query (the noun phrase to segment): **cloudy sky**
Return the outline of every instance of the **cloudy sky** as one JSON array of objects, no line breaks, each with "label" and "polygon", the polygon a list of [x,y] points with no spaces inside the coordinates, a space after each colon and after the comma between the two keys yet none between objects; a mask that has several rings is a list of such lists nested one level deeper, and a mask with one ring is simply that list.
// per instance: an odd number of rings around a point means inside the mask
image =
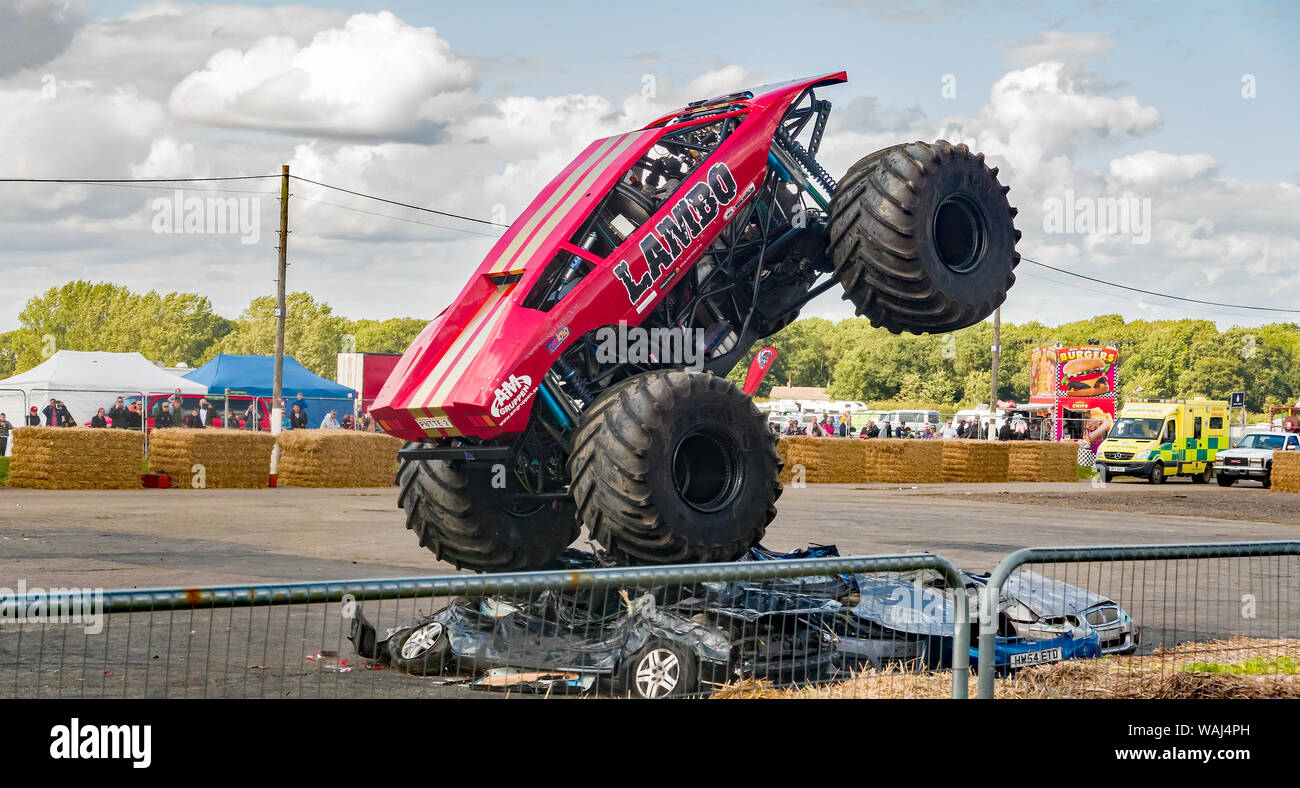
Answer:
[{"label": "cloudy sky", "polygon": [[[984,151],[1011,186],[1026,258],[1134,287],[1230,303],[1300,309],[1300,159],[1295,152],[1300,111],[1300,25],[1291,3],[961,2],[950,0],[811,0],[806,4],[739,2],[637,4],[593,12],[591,3],[468,3],[358,0],[287,5],[257,0],[238,5],[110,0],[0,0],[0,177],[82,179],[207,177],[274,174],[286,162],[297,175],[404,202],[508,223],[589,140],[638,127],[687,101],[758,84],[846,68],[851,82],[825,92],[835,105],[820,157],[834,175],[875,149],[907,140],[945,138]],[[273,179],[190,185],[180,196],[241,199],[246,221],[228,233],[172,232],[173,187],[0,183],[0,330],[12,329],[27,297],[76,277],[121,283],[138,290],[193,290],[209,295],[218,311],[234,317],[252,297],[273,292],[278,202]],[[458,290],[500,230],[293,183],[289,287],[308,290],[349,318],[432,317]],[[1079,280],[1026,263],[1002,313],[1005,320],[1055,323],[1115,311],[1129,318],[1206,317],[1226,326],[1288,319],[1287,315],[1178,304]],[[1081,228],[1061,217],[1111,197],[1133,201],[1135,221],[1128,228]],[[804,314],[848,317],[847,303],[828,293]]]}]

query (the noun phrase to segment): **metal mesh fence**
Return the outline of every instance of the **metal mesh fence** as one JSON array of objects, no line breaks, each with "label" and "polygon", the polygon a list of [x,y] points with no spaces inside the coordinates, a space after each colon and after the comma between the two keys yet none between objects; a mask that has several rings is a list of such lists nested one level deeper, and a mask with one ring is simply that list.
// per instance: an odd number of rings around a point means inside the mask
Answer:
[{"label": "metal mesh fence", "polygon": [[[873,695],[899,695],[901,686],[927,674],[943,695],[966,696],[967,681],[953,682],[945,667],[967,676],[970,629],[966,594],[956,592],[960,575],[937,555],[920,555],[772,560],[675,567],[586,569],[505,575],[454,576],[403,580],[104,592],[98,596],[70,590],[28,591],[15,597],[0,628],[0,695],[16,697],[331,697],[598,696],[643,697],[778,694],[785,688],[823,686],[852,677],[870,677]],[[41,599],[45,621],[30,616]],[[86,611],[75,621],[68,611]]]},{"label": "metal mesh fence", "polygon": [[[986,600],[980,601],[981,646],[992,638],[1023,638],[1039,643],[1039,656],[1022,657],[1014,676],[995,680],[980,669],[981,697],[1215,697],[1296,696],[1300,689],[1300,557],[1300,542],[1204,545],[1167,545],[1095,548],[1038,548],[1019,552],[1005,559],[986,582],[990,588],[1001,587],[999,605],[986,609]],[[1087,659],[1070,660],[1068,652],[1043,653],[1054,643]]]}]

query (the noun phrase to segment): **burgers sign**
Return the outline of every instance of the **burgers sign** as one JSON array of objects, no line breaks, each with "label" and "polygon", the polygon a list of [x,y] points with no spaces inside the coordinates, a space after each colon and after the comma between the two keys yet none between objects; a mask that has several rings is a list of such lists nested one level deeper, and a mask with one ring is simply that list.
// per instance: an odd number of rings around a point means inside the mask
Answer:
[{"label": "burgers sign", "polygon": [[1109,396],[1113,397],[1115,390],[1115,365],[1119,352],[1113,348],[1094,346],[1055,348],[1058,369],[1057,392],[1058,396],[1085,398]]}]

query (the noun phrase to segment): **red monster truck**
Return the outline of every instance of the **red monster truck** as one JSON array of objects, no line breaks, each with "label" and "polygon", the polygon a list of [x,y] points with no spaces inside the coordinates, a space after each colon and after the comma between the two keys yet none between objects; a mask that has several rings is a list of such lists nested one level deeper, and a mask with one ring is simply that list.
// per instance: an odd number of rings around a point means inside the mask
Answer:
[{"label": "red monster truck", "polygon": [[[847,80],[844,71],[697,101],[636,131],[593,142],[539,194],[499,240],[452,304],[427,326],[391,373],[372,410],[386,431],[411,441],[401,452],[399,505],[421,544],[458,567],[497,572],[543,567],[575,540],[582,522],[614,559],[632,564],[732,560],[759,541],[777,509],[779,463],[773,438],[751,400],[723,377],[755,342],[793,322],[804,304],[839,283],[860,314],[893,332],[948,332],[979,322],[1003,301],[1019,259],[1014,216],[996,172],[964,145],[916,142],[885,148],[862,159],[837,183],[815,160],[831,105],[814,91]],[[635,352],[646,335],[677,338],[655,352]],[[618,352],[610,352],[611,339],[642,332]]]}]

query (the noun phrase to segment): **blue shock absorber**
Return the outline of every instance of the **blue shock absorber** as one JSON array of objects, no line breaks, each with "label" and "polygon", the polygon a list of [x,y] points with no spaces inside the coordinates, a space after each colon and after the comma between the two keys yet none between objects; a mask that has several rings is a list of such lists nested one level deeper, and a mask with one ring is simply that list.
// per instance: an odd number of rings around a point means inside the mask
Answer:
[{"label": "blue shock absorber", "polygon": [[543,385],[538,388],[538,396],[541,400],[549,413],[562,430],[567,430],[572,427],[572,423],[546,386]]}]

